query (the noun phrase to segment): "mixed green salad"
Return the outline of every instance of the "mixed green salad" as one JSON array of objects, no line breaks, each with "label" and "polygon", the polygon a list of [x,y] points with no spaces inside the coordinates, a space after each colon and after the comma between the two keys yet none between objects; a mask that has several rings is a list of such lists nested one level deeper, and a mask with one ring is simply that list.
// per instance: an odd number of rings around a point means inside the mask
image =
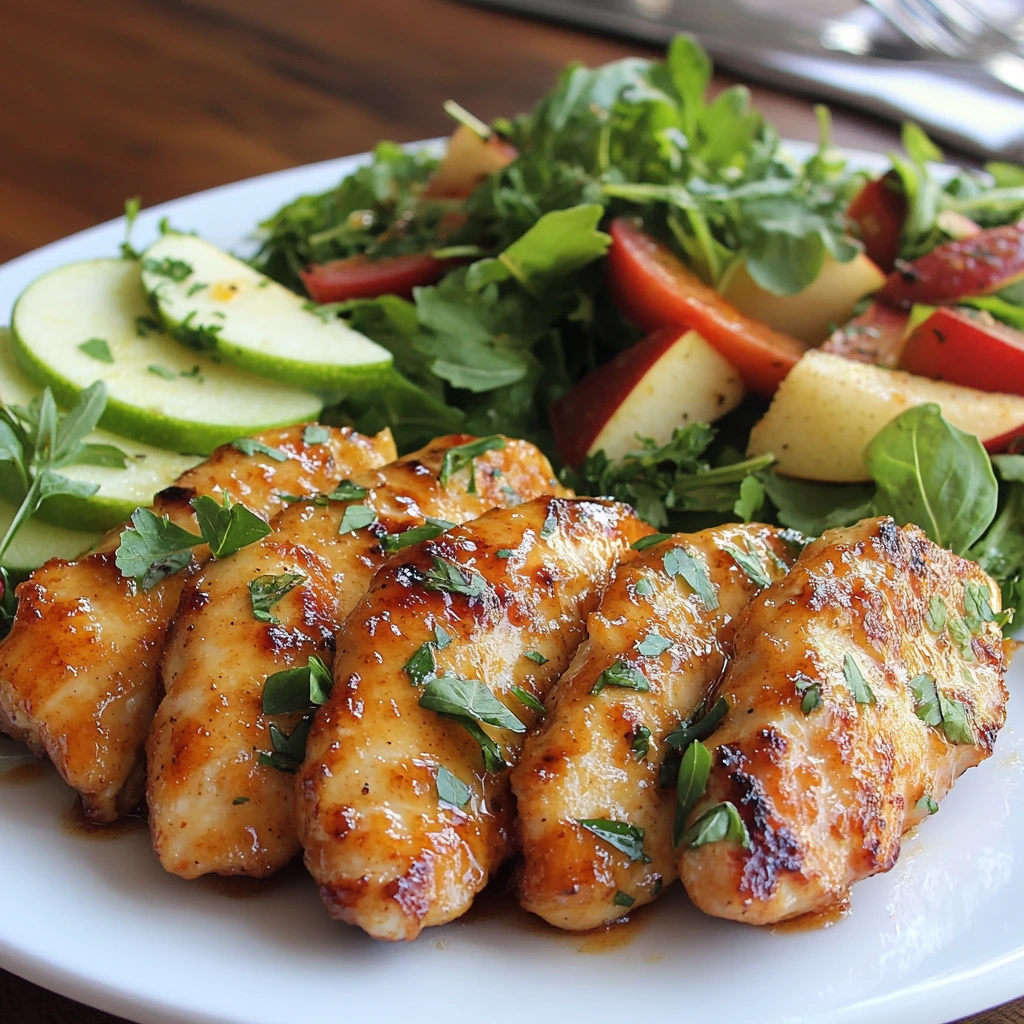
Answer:
[{"label": "mixed green salad", "polygon": [[[456,104],[447,105],[458,126],[446,154],[381,142],[368,162],[326,193],[299,197],[262,222],[257,256],[245,264],[169,227],[148,251],[61,269],[60,294],[118,294],[117,328],[91,297],[76,335],[47,321],[45,278],[17,303],[11,345],[16,364],[44,393],[33,404],[0,406],[0,479],[12,507],[0,556],[29,516],[46,517],[47,501],[62,492],[62,465],[122,458],[87,437],[96,425],[162,450],[197,453],[268,425],[317,417],[371,431],[390,425],[403,452],[451,431],[519,436],[542,446],[577,493],[618,496],[661,531],[691,530],[727,521],[769,520],[809,535],[877,513],[920,524],[935,541],[975,559],[1000,582],[1006,608],[1024,608],[1024,456],[1015,451],[1024,429],[1024,237],[1024,168],[996,163],[981,172],[943,170],[940,151],[912,124],[885,175],[871,176],[831,145],[828,112],[819,107],[820,141],[807,160],[794,159],[739,85],[709,97],[711,62],[692,38],[679,36],[663,61],[628,59],[595,69],[571,66],[531,112],[487,125]],[[795,473],[781,450],[756,451],[751,432],[773,401],[781,405],[806,349],[819,354],[850,402],[836,422],[856,419],[860,391],[877,393],[877,374],[926,380],[911,402],[893,397],[852,473]],[[686,351],[717,362],[701,391],[730,393],[713,425],[656,393],[647,406],[666,410],[657,430],[634,430],[616,446],[600,447],[630,381],[649,387],[668,365],[658,361],[689,331]],[[137,396],[165,386],[177,390],[158,417]],[[235,404],[211,414],[211,382]],[[810,428],[825,431],[833,410],[822,407]],[[58,426],[56,404],[77,410]],[[107,383],[75,405],[93,380]]]}]

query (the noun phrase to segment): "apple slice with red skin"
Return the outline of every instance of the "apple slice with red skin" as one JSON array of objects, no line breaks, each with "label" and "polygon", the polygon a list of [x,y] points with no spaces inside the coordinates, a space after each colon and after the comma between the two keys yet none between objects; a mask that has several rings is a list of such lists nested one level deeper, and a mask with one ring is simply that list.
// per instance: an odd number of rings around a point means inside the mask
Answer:
[{"label": "apple slice with red skin", "polygon": [[885,272],[891,271],[899,254],[901,237],[907,209],[907,202],[896,173],[890,172],[881,177],[867,182],[854,198],[847,211],[849,217],[857,226],[868,257]]},{"label": "apple slice with red skin", "polygon": [[647,234],[630,217],[612,220],[609,230],[612,240],[607,259],[609,282],[616,303],[628,318],[643,330],[650,331],[668,325],[688,327],[696,331],[735,367],[747,388],[762,395],[771,395],[807,348],[803,343],[742,313],[689,270],[671,250]]},{"label": "apple slice with red skin", "polygon": [[874,301],[865,311],[834,331],[821,349],[854,360],[891,368],[897,365],[909,318],[908,312]]},{"label": "apple slice with red skin", "polygon": [[940,308],[914,329],[905,341],[899,360],[899,368],[918,375],[987,391],[1024,395],[1024,333],[1000,323],[989,317],[974,315],[958,309]]},{"label": "apple slice with red skin", "polygon": [[518,155],[517,149],[496,134],[492,134],[485,140],[465,125],[459,125],[450,137],[446,153],[431,176],[423,193],[426,199],[439,199],[466,198],[486,179],[512,162]]},{"label": "apple slice with red skin", "polygon": [[569,465],[578,466],[586,455],[603,449],[613,461],[641,447],[638,437],[648,437],[660,444],[668,442],[674,429],[695,422],[711,422],[737,406],[743,398],[743,386],[735,369],[697,333],[676,326],[659,329],[583,378],[551,408],[551,421],[559,457]]},{"label": "apple slice with red skin", "polygon": [[1024,278],[1024,222],[987,229],[970,236],[943,244],[914,261],[897,265],[876,297],[880,301],[906,309],[915,304],[932,305],[949,305],[964,297],[989,294],[1004,288]]}]

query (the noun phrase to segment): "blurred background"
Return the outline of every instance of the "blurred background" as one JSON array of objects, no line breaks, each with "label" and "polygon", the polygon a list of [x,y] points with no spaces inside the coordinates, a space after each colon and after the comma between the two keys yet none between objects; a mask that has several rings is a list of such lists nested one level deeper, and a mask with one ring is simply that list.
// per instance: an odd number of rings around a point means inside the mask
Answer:
[{"label": "blurred background", "polygon": [[[893,101],[871,95],[864,82],[878,80],[876,91],[895,90],[892,73],[911,74],[917,103],[968,63],[925,51],[857,0],[798,0],[786,7],[773,0],[516,0],[468,3],[445,0],[97,0],[4,0],[0,8],[4,53],[0,95],[0,261],[119,213],[126,197],[139,194],[146,205],[249,176],[365,149],[383,137],[402,141],[448,133],[451,126],[440,105],[452,96],[484,119],[525,110],[570,59],[597,64],[630,53],[655,53],[677,28],[691,28],[712,48],[721,69],[718,88],[738,79],[752,83],[756,101],[785,137],[813,139],[818,132],[811,103],[825,99],[834,105],[837,142],[884,151],[898,142]],[[1022,95],[1000,84],[999,103],[971,104],[969,123],[987,124],[994,109],[1012,107],[1024,138]],[[939,130],[953,155],[982,155],[977,139]],[[876,47],[884,56],[854,57],[823,44]],[[1005,37],[985,35],[984,48],[1007,49]],[[994,7],[1010,0],[941,0]],[[508,7],[544,17],[518,17]],[[938,112],[956,107],[946,97]],[[982,72],[974,84],[995,81]]]}]

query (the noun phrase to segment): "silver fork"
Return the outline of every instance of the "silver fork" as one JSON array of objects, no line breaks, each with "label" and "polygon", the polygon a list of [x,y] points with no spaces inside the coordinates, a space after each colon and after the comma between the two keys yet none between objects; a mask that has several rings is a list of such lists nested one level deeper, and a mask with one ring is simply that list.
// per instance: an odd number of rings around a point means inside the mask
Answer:
[{"label": "silver fork", "polygon": [[1024,58],[1021,51],[1024,38],[1024,10],[1011,0],[867,0],[867,3],[909,38],[923,48],[951,59],[975,63],[996,79],[1016,90],[1024,92]]}]

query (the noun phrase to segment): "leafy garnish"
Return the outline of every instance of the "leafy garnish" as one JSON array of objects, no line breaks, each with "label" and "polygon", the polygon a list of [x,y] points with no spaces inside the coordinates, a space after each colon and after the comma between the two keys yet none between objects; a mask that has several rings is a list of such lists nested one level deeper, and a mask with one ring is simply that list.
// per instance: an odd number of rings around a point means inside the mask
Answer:
[{"label": "leafy garnish", "polygon": [[330,500],[343,502],[360,500],[366,497],[367,489],[349,480],[342,480],[326,497]]},{"label": "leafy garnish", "polygon": [[644,759],[647,755],[650,749],[651,730],[643,725],[637,725],[631,734],[630,750],[636,757],[638,761]]},{"label": "leafy garnish", "polygon": [[304,444],[312,446],[326,443],[330,438],[330,428],[316,424],[309,424],[304,428],[303,435],[303,440]]},{"label": "leafy garnish", "polygon": [[589,692],[593,694],[600,694],[606,687],[615,687],[647,692],[650,688],[650,683],[646,677],[641,671],[622,660],[618,660],[600,674]]},{"label": "leafy garnish", "polygon": [[771,585],[771,579],[757,553],[749,550],[744,551],[734,545],[727,543],[722,543],[721,547],[730,555],[736,564],[756,586],[763,588]]},{"label": "leafy garnish", "polygon": [[699,740],[695,740],[686,747],[681,759],[677,780],[677,794],[673,832],[673,846],[679,846],[686,830],[686,820],[696,804],[704,794],[711,767],[711,753]]},{"label": "leafy garnish", "polygon": [[577,823],[585,829],[627,856],[630,862],[642,861],[646,863],[650,860],[644,850],[645,829],[624,822],[606,819],[576,819]]},{"label": "leafy garnish", "polygon": [[432,557],[433,568],[423,574],[423,584],[429,590],[439,591],[464,595],[472,599],[481,600],[490,593],[490,587],[480,573],[473,569],[467,569],[447,559],[436,555]]},{"label": "leafy garnish", "polygon": [[456,525],[448,521],[427,517],[426,522],[403,532],[394,534],[388,533],[381,538],[381,544],[385,551],[392,553],[425,541],[433,539]]},{"label": "leafy garnish", "polygon": [[680,836],[677,845],[693,849],[715,842],[728,841],[737,843],[744,849],[750,849],[750,839],[746,826],[733,803],[725,800],[706,811],[688,828]]},{"label": "leafy garnish", "polygon": [[923,672],[910,681],[909,685],[915,699],[915,713],[925,724],[941,729],[953,744],[972,744],[976,742],[976,737],[965,706],[961,701],[947,697],[932,676]]},{"label": "leafy garnish", "polygon": [[88,356],[98,361],[113,365],[115,361],[108,342],[104,338],[93,337],[78,345],[78,349]]},{"label": "leafy garnish", "polygon": [[850,654],[844,655],[843,672],[846,684],[853,694],[856,704],[872,704],[876,703],[875,695],[866,680],[858,664]]},{"label": "leafy garnish", "polygon": [[472,793],[469,787],[444,766],[438,764],[435,782],[438,799],[443,802],[458,808],[464,808],[470,801]]},{"label": "leafy garnish", "polygon": [[248,456],[260,453],[275,461],[280,462],[287,461],[290,457],[287,453],[280,449],[268,445],[252,438],[240,438],[232,442],[232,446]]},{"label": "leafy garnish", "polygon": [[438,479],[441,486],[447,486],[450,476],[469,466],[469,480],[466,493],[477,494],[474,464],[474,459],[488,451],[505,449],[507,443],[503,437],[492,435],[447,450],[443,458]]},{"label": "leafy garnish", "polygon": [[821,705],[821,684],[807,676],[799,675],[795,681],[795,687],[797,694],[801,696],[801,710],[806,715],[818,709]]},{"label": "leafy garnish", "polygon": [[546,715],[546,706],[531,693],[521,686],[517,685],[512,685],[511,690],[512,694],[525,706],[540,716]]},{"label": "leafy garnish", "polygon": [[143,259],[141,264],[143,271],[167,278],[172,281],[179,283],[187,279],[193,272],[193,267],[185,261],[168,257],[158,260],[147,258]]},{"label": "leafy garnish", "polygon": [[621,890],[617,890],[613,898],[613,905],[625,908],[631,907],[635,902],[635,897],[631,896],[627,893]]},{"label": "leafy garnish", "polygon": [[366,505],[358,504],[352,504],[345,507],[337,532],[342,535],[358,531],[371,525],[377,520],[377,513],[375,509]]},{"label": "leafy garnish", "polygon": [[262,575],[248,582],[248,586],[253,614],[258,621],[279,625],[279,621],[271,612],[272,607],[293,589],[307,578],[301,573],[285,573],[278,575]]},{"label": "leafy garnish", "polygon": [[677,547],[666,552],[663,558],[664,570],[671,576],[681,576],[699,597],[707,610],[716,610],[719,605],[717,591],[710,578],[703,558]]},{"label": "leafy garnish", "polygon": [[282,670],[267,677],[263,689],[262,706],[264,714],[273,715],[311,710],[324,704],[329,696],[333,685],[333,679],[330,671],[322,659],[315,655],[310,655],[305,665]]},{"label": "leafy garnish", "polygon": [[652,632],[647,634],[643,640],[639,643],[636,648],[639,654],[649,657],[655,657],[663,653],[672,647],[672,642],[656,632]]}]

